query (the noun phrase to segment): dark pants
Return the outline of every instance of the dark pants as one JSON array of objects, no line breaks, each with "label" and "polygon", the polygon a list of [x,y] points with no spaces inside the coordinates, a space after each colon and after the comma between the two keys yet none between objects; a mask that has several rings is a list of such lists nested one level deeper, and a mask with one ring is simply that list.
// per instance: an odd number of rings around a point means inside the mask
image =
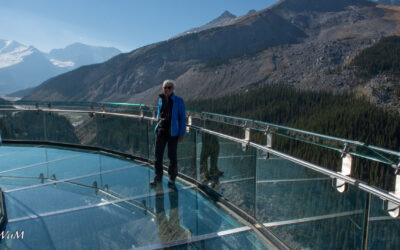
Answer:
[{"label": "dark pants", "polygon": [[163,157],[165,149],[166,144],[168,144],[168,156],[169,160],[168,173],[171,179],[175,179],[178,174],[177,163],[177,154],[178,136],[170,136],[169,133],[164,133],[160,130],[157,131],[155,138],[155,175],[154,179],[161,181],[163,174]]}]

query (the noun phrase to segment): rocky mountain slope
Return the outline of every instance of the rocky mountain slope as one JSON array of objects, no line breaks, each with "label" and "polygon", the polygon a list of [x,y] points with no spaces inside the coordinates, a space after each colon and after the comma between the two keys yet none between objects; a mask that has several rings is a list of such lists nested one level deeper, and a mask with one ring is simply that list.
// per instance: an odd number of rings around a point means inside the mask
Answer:
[{"label": "rocky mountain slope", "polygon": [[231,24],[192,33],[138,49],[129,53],[120,55],[102,64],[83,67],[45,82],[26,99],[106,101],[120,101],[142,103],[153,103],[162,81],[167,78],[177,79],[177,93],[188,99],[199,99],[207,97],[215,97],[243,91],[266,84],[275,84],[286,83],[302,89],[319,90],[323,89],[338,92],[356,89],[364,85],[351,68],[345,66],[362,50],[378,42],[381,37],[397,34],[400,22],[400,10],[362,0],[283,0],[269,8],[234,19]]}]

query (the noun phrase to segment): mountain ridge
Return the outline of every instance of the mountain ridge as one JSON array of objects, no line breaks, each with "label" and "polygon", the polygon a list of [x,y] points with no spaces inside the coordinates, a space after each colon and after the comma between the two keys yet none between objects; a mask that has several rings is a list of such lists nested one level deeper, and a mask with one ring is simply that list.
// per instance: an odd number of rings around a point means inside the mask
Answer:
[{"label": "mountain ridge", "polygon": [[[118,57],[113,59],[117,66],[121,60],[126,61],[126,65],[111,72],[105,68],[99,65],[98,67],[110,72],[109,76],[102,70],[103,78],[96,83],[105,91],[93,91],[94,96],[86,96],[86,100],[107,100],[115,98],[116,94],[111,92],[115,91],[119,94],[133,94],[142,92],[158,84],[165,78],[176,78],[188,70],[193,62],[204,62],[223,57],[227,57],[264,49],[269,46],[277,45],[282,42],[287,43],[294,43],[306,36],[303,32],[276,14],[272,13],[263,20],[252,22],[250,27],[247,23],[231,24],[227,26],[213,28],[194,33],[187,34],[179,37],[147,46],[126,54],[125,58]],[[49,82],[45,82],[43,86],[47,86],[37,91],[44,93],[40,95],[51,98],[51,94],[45,94],[49,89]],[[88,84],[92,84],[93,80],[88,72],[88,77],[84,77],[80,83],[81,87]],[[281,27],[285,27],[285,32],[276,32],[276,27],[270,23],[280,22]],[[69,83],[59,79],[54,79],[54,81],[61,81],[65,84],[75,85],[74,81]],[[88,94],[93,86],[92,86],[83,87]],[[131,68],[134,72],[124,71],[127,67]],[[143,65],[146,65],[146,74],[144,74]],[[38,98],[34,94],[27,98]],[[64,96],[64,99],[73,98],[72,96]],[[129,86],[133,80],[134,82],[133,86]],[[113,64],[108,61],[107,64]],[[270,34],[278,34],[273,36]],[[150,82],[150,86],[146,85]]]},{"label": "mountain ridge", "polygon": [[182,33],[174,37],[182,36],[187,34],[194,33],[209,29],[226,25],[228,25],[237,17],[234,15],[226,10],[218,17],[214,19],[206,24],[199,27],[193,28],[189,30]]},{"label": "mountain ridge", "polygon": [[[144,103],[153,103],[162,81],[167,78],[175,79],[177,83],[176,93],[187,99],[200,99],[206,97],[217,97],[267,84],[278,84],[284,82],[296,88],[313,90],[328,89],[337,92],[350,91],[362,84],[353,71],[344,67],[359,51],[378,42],[381,37],[398,33],[399,21],[387,18],[389,12],[398,11],[384,7],[379,7],[374,3],[362,0],[339,1],[317,0],[284,0],[262,10],[238,17],[230,24],[180,36],[169,40],[149,45],[116,57],[104,63],[59,77],[46,82],[26,99],[69,100],[102,101],[114,101]],[[314,3],[317,5],[306,9],[298,3]],[[79,94],[69,91],[61,91],[68,88],[81,90]]]}]

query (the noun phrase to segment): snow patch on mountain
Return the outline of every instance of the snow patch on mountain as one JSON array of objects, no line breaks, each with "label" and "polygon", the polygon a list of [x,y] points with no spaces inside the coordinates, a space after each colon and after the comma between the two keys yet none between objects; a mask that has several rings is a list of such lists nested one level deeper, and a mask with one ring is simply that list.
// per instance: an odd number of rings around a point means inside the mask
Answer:
[{"label": "snow patch on mountain", "polygon": [[71,61],[62,61],[54,59],[49,59],[53,65],[54,65],[61,68],[73,67],[75,66],[75,62]]},{"label": "snow patch on mountain", "polygon": [[34,52],[32,47],[28,47],[18,44],[17,46],[13,46],[11,45],[15,45],[13,41],[6,41],[3,46],[0,50],[0,68],[3,68],[11,66],[19,63],[23,61],[24,57],[30,55]]}]

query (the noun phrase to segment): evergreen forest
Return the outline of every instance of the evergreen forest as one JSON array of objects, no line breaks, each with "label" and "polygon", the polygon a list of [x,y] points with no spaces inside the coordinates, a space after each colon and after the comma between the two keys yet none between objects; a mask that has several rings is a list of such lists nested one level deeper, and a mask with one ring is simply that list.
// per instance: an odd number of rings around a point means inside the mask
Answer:
[{"label": "evergreen forest", "polygon": [[[299,90],[283,85],[281,86],[269,86],[239,94],[215,99],[207,99],[187,102],[187,109],[198,110],[230,115],[272,123],[331,136],[358,141],[396,151],[400,151],[400,119],[399,115],[387,110],[383,110],[352,94],[334,94],[326,92],[314,92]],[[273,148],[329,168],[336,171],[340,164],[340,156],[338,152],[285,138],[275,138]],[[392,189],[394,170],[390,165],[365,160],[356,157],[354,177],[359,178],[372,184],[387,189]]]},{"label": "evergreen forest", "polygon": [[368,77],[372,77],[379,74],[386,74],[398,76],[400,75],[400,36],[391,36],[382,38],[379,42],[372,46],[360,52],[352,61],[350,65],[357,67],[358,71],[362,74]]}]

